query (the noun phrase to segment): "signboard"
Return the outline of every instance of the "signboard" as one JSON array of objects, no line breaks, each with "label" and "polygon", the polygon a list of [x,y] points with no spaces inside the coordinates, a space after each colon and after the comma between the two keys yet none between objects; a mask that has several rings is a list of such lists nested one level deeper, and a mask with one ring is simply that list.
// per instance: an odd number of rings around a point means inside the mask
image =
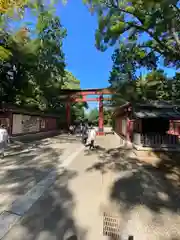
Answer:
[{"label": "signboard", "polygon": [[13,114],[13,123],[12,134],[20,134],[24,133],[39,132],[40,130],[40,122],[38,117],[34,116],[25,115],[19,114]]},{"label": "signboard", "polygon": [[22,133],[26,133],[37,132],[40,130],[40,122],[39,118],[35,116],[23,115],[22,118]]}]

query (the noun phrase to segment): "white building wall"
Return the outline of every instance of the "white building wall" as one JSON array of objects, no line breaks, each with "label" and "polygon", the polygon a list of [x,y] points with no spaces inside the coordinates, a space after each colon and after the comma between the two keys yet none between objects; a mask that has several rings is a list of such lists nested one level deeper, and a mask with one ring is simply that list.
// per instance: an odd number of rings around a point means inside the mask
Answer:
[{"label": "white building wall", "polygon": [[22,133],[22,115],[20,114],[13,114],[13,119],[12,130],[12,134],[18,134]]}]

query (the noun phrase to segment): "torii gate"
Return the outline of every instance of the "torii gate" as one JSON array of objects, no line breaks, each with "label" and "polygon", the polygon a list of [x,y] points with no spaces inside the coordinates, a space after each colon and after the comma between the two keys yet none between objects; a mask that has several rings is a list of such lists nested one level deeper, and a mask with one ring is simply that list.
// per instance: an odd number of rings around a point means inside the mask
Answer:
[{"label": "torii gate", "polygon": [[[70,107],[72,102],[90,102],[94,101],[99,102],[99,129],[97,134],[100,135],[104,135],[104,124],[103,105],[103,101],[109,101],[112,99],[107,97],[105,99],[103,95],[111,95],[113,91],[107,88],[106,88],[104,89],[91,89],[73,90],[69,90],[68,98],[66,104],[66,115],[67,125],[70,126],[71,122],[71,116]],[[87,98],[88,95],[98,95],[98,97],[91,98]]]}]

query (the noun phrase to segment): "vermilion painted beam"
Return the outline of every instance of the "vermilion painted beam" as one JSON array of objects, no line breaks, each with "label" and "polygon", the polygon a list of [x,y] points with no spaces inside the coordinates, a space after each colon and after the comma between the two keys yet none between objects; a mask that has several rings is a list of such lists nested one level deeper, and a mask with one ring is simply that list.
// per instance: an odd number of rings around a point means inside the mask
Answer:
[{"label": "vermilion painted beam", "polygon": [[83,91],[79,94],[82,95],[102,95],[100,94],[107,95],[112,94],[112,91],[108,90],[104,90],[100,91],[95,91],[83,92]]},{"label": "vermilion painted beam", "polygon": [[87,92],[87,91],[82,92],[84,91],[80,92],[76,92],[75,94],[71,94],[72,97],[77,97],[91,95],[103,95],[101,94],[105,95],[109,95],[113,94],[113,92],[107,89],[105,89],[101,91],[91,91]]},{"label": "vermilion painted beam", "polygon": [[[90,102],[94,101],[99,102],[100,101],[99,98],[87,98],[83,99],[79,98],[74,98],[76,99],[71,99],[71,102]],[[104,101],[111,101],[111,98],[103,98]]]}]

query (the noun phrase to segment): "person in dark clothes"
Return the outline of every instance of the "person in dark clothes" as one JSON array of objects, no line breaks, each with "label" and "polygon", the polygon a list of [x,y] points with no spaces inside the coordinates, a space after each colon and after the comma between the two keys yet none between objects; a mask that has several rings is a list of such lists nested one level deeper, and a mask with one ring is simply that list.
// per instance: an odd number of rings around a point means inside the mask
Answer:
[{"label": "person in dark clothes", "polygon": [[82,130],[82,140],[83,144],[86,144],[88,136],[88,125],[85,121],[85,123],[83,123]]}]

